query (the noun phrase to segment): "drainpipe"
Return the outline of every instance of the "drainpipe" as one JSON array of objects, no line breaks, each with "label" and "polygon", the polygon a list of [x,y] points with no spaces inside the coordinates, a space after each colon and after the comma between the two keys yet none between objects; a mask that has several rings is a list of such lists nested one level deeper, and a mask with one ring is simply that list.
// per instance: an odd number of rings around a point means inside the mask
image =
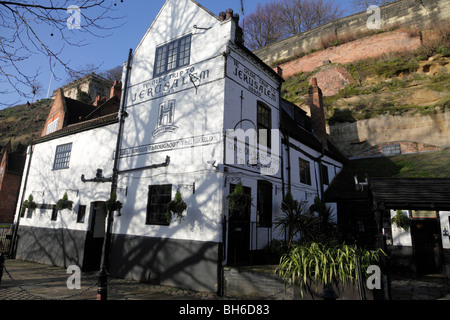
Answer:
[{"label": "drainpipe", "polygon": [[33,152],[33,147],[32,143],[29,147],[29,157],[24,181],[20,203],[18,206],[19,208],[17,220],[16,224],[13,227],[13,235],[11,240],[11,244],[9,252],[9,256],[13,258],[14,258],[16,253],[15,250],[16,243],[17,239],[17,235],[20,223],[22,206],[23,205],[28,178],[31,165],[32,158]]}]

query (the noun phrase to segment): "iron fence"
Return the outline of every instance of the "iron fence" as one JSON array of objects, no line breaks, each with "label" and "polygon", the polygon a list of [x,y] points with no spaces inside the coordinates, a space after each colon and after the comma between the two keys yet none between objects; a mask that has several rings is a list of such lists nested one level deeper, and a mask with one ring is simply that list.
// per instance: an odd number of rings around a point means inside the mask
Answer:
[{"label": "iron fence", "polygon": [[0,252],[3,253],[8,253],[10,248],[12,237],[12,226],[9,224],[0,224]]}]

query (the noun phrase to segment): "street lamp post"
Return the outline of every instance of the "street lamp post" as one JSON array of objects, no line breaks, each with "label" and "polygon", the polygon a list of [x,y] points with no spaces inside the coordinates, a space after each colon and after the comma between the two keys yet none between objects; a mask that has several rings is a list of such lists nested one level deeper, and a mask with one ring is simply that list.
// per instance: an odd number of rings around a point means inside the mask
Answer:
[{"label": "street lamp post", "polygon": [[[110,258],[111,239],[113,219],[113,212],[110,208],[107,213],[107,227],[104,241],[100,266],[100,271],[97,276],[98,276],[99,286],[97,292],[97,300],[107,300],[107,280]],[[120,147],[123,129],[123,125],[127,114],[125,111],[126,97],[132,55],[132,49],[130,49],[127,64],[126,74],[124,86],[124,93],[122,99],[122,103],[120,112],[119,127],[116,143],[113,168],[113,173],[111,183],[111,187],[110,200],[116,192],[117,188],[118,174],[118,163],[120,151]]]}]

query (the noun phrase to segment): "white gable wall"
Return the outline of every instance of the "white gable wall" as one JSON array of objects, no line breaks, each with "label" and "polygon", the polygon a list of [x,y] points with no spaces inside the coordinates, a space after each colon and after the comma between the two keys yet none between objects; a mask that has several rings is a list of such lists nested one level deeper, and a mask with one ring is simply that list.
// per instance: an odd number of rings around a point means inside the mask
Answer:
[{"label": "white gable wall", "polygon": [[[223,176],[207,161],[214,160],[221,162],[223,152],[222,135],[225,91],[223,82],[225,63],[224,53],[232,31],[232,24],[230,20],[222,22],[190,0],[183,1],[167,1],[141,42],[133,53],[127,98],[126,109],[128,116],[125,120],[124,131],[119,164],[119,171],[163,163],[168,155],[171,163],[166,167],[120,174],[118,188],[128,187],[128,195],[124,198],[123,215],[114,222],[114,233],[151,237],[220,242],[221,193],[221,183]],[[173,222],[169,226],[145,225],[147,210],[149,185],[172,184],[172,199],[179,185],[182,196],[188,207],[185,218],[181,223]],[[166,73],[154,78],[155,48],[192,33],[189,65]],[[161,126],[161,108],[172,107],[171,122]],[[188,186],[192,186],[195,181],[195,195]]]}]

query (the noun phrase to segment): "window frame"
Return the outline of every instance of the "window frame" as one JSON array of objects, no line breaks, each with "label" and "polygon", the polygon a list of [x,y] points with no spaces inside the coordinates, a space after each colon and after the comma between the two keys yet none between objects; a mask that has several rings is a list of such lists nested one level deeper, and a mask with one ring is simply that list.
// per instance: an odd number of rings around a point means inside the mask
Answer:
[{"label": "window frame", "polygon": [[[256,117],[257,127],[257,143],[262,145],[266,147],[267,148],[271,148],[271,136],[272,118],[271,120],[272,115],[271,108],[262,102],[261,101],[257,101],[257,113]],[[260,129],[264,130],[268,130],[266,132],[267,145],[261,143],[260,138]],[[264,110],[268,114],[267,117],[263,115],[260,111],[260,109]],[[263,120],[268,120],[266,121],[261,121]]]},{"label": "window frame", "polygon": [[82,205],[80,204],[78,208],[77,215],[77,223],[81,223],[83,224],[85,223],[86,211],[86,205]]},{"label": "window frame", "polygon": [[53,221],[57,221],[58,215],[58,208],[57,210],[56,205],[52,205],[51,211],[52,209],[50,220]]},{"label": "window frame", "polygon": [[[166,207],[168,203],[172,200],[172,184],[164,184],[160,185],[149,185],[146,218],[145,225],[164,225],[166,226],[171,225],[167,222],[166,213]],[[155,207],[158,208],[158,211],[154,211]],[[163,191],[157,190],[165,188]],[[153,201],[156,200],[156,203]]]},{"label": "window frame", "polygon": [[257,185],[257,227],[262,227],[271,228],[272,226],[273,211],[273,185],[271,182],[264,180],[258,180]]},{"label": "window frame", "polygon": [[329,182],[328,166],[321,164],[322,184],[325,185],[329,185],[330,181]]},{"label": "window frame", "polygon": [[[299,173],[300,183],[306,184],[308,185],[312,185],[311,180],[311,165],[309,161],[301,158],[299,158]],[[303,163],[306,166],[302,166]]]},{"label": "window frame", "polygon": [[[167,73],[173,71],[190,64],[191,50],[192,38],[192,34],[188,34],[179,38],[162,45],[158,46],[155,51],[154,69],[153,76],[158,77]],[[186,45],[186,39],[189,39],[189,46]]]},{"label": "window frame", "polygon": [[[53,170],[57,170],[68,169],[69,167],[72,150],[72,142],[68,143],[56,146],[55,154],[54,159],[53,166]],[[69,150],[63,149],[68,146],[70,146]],[[61,149],[63,150],[58,150]]]}]

